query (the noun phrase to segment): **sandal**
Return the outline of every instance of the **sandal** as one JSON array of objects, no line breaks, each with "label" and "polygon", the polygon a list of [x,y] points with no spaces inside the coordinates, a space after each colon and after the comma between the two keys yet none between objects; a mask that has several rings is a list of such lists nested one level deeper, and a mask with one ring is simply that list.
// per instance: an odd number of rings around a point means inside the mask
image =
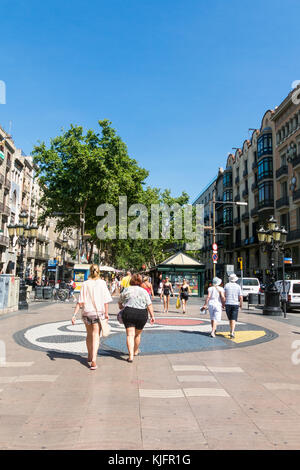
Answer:
[{"label": "sandal", "polygon": [[129,359],[128,357],[127,362],[132,363],[133,363],[133,359]]},{"label": "sandal", "polygon": [[96,365],[92,365],[93,361],[91,363],[90,370],[96,370],[97,369],[97,365],[95,364]]}]

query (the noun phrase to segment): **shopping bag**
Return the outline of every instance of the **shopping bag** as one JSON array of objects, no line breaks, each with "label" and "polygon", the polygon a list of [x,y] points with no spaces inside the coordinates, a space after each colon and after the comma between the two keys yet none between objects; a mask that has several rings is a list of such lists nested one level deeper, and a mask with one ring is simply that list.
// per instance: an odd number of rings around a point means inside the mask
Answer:
[{"label": "shopping bag", "polygon": [[181,305],[180,299],[179,295],[176,302],[176,308],[179,309]]}]

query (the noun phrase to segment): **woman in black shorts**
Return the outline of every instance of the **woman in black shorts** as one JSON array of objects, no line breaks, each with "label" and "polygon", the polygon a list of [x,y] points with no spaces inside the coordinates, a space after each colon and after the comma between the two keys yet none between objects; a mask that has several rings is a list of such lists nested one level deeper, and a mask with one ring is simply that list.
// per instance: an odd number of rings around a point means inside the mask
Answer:
[{"label": "woman in black shorts", "polygon": [[187,313],[186,312],[186,304],[188,300],[190,292],[190,288],[188,283],[187,282],[185,278],[183,281],[183,283],[180,289],[180,297],[182,305],[183,314]]},{"label": "woman in black shorts", "polygon": [[168,277],[167,276],[163,284],[161,296],[162,297],[163,295],[164,307],[164,313],[168,313],[169,307],[169,302],[170,294],[173,295],[173,290],[171,282],[170,282]]},{"label": "woman in black shorts", "polygon": [[139,355],[139,347],[142,331],[148,319],[148,314],[150,314],[150,323],[153,324],[155,320],[153,310],[152,302],[148,293],[141,285],[143,281],[141,276],[138,274],[134,274],[131,278],[129,287],[124,289],[120,296],[119,303],[119,307],[123,309],[122,318],[126,330],[127,340],[127,346],[129,354],[128,362],[133,362],[133,357]]}]

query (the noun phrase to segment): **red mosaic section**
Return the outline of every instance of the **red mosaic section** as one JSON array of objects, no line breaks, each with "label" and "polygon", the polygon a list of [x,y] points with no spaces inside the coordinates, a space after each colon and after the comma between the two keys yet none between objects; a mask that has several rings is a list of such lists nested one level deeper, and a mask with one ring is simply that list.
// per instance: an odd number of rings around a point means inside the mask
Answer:
[{"label": "red mosaic section", "polygon": [[184,326],[190,326],[204,324],[205,322],[198,320],[195,319],[195,320],[176,318],[166,318],[160,319],[162,318],[156,318],[155,321],[156,324],[165,325]]}]

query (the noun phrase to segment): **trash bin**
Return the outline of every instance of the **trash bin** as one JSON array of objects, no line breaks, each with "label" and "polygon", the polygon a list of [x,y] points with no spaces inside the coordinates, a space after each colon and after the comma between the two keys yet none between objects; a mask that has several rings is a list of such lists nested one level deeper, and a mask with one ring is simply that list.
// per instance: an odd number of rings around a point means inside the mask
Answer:
[{"label": "trash bin", "polygon": [[248,304],[257,305],[259,302],[259,294],[251,293],[249,293],[248,298]]},{"label": "trash bin", "polygon": [[259,303],[260,305],[264,305],[265,303],[265,295],[266,294],[263,293],[259,294]]},{"label": "trash bin", "polygon": [[37,286],[35,288],[35,299],[41,300],[42,298],[43,300],[43,287]]},{"label": "trash bin", "polygon": [[53,295],[53,291],[52,287],[43,287],[43,298],[46,299],[52,299]]}]

